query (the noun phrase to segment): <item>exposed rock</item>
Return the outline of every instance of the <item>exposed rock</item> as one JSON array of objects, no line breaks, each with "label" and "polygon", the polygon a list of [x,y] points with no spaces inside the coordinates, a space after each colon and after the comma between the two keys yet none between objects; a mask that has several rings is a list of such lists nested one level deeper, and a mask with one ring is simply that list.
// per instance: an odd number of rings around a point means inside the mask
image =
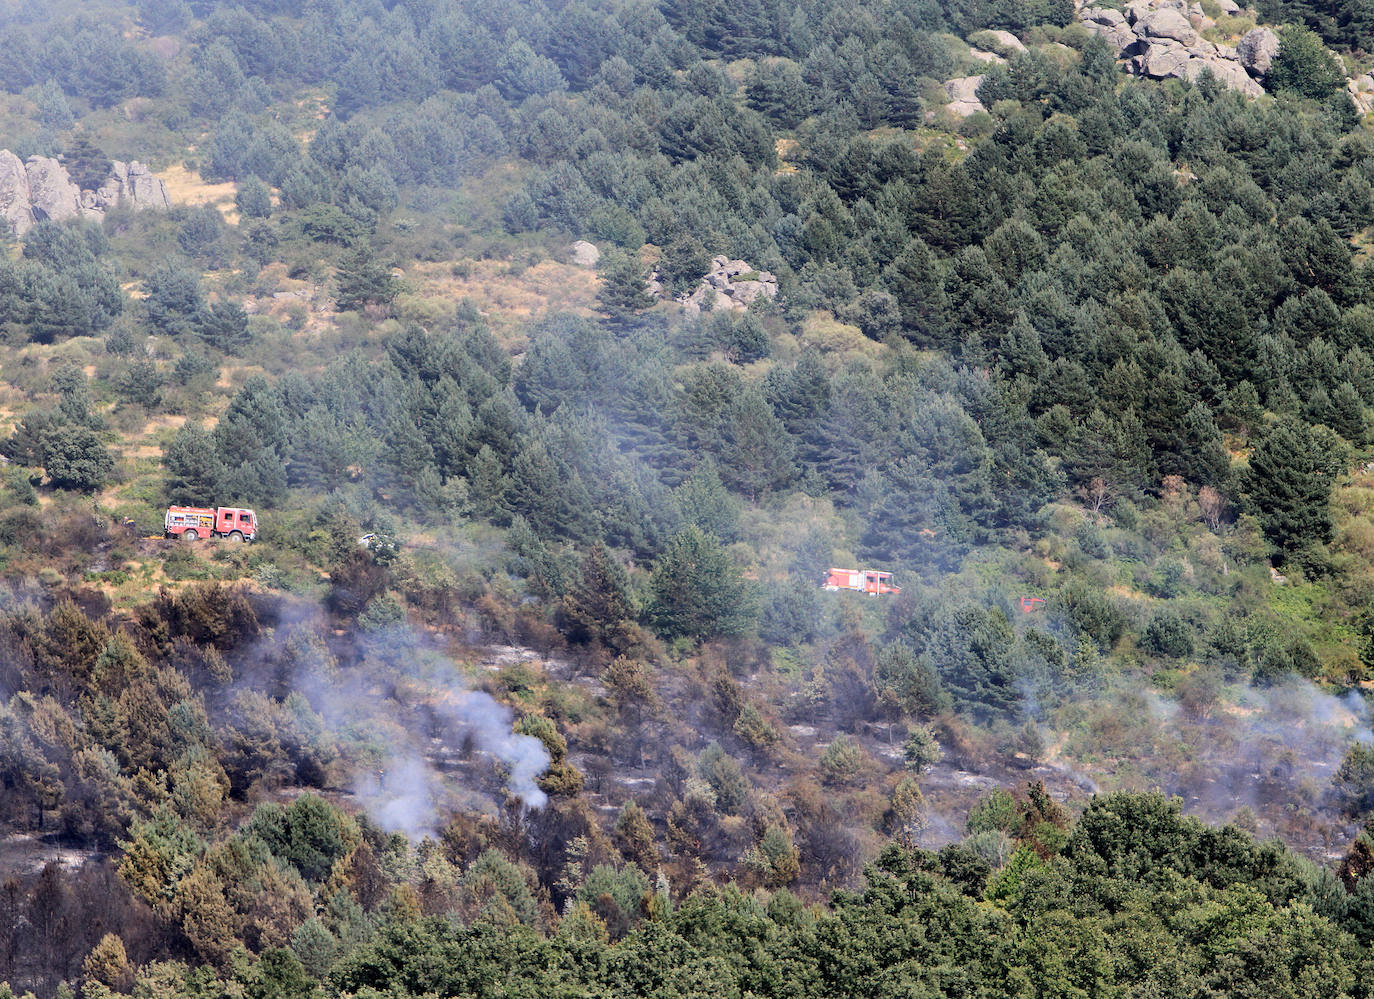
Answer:
[{"label": "exposed rock", "polygon": [[70,179],[65,168],[56,159],[32,155],[26,165],[30,204],[35,220],[64,221],[82,215],[80,191]]},{"label": "exposed rock", "polygon": [[1112,26],[1126,26],[1128,21],[1120,11],[1110,8],[1090,7],[1083,9],[1080,16],[1084,22],[1111,27]]},{"label": "exposed rock", "polygon": [[[718,311],[723,310],[744,311],[761,297],[771,298],[777,295],[778,285],[775,275],[765,271],[756,271],[744,260],[732,260],[722,254],[712,258],[712,268],[691,294],[679,300],[685,311],[695,314],[705,310]],[[656,282],[656,273],[650,280]]]},{"label": "exposed rock", "polygon": [[975,59],[989,64],[1002,65],[1006,64],[1007,60],[999,55],[970,46],[970,55]]},{"label": "exposed rock", "polygon": [[1114,24],[1095,23],[1087,26],[1100,36],[1118,58],[1129,58],[1143,50],[1144,46],[1131,27],[1123,20]]},{"label": "exposed rock", "polygon": [[1185,66],[1190,57],[1187,49],[1176,41],[1161,39],[1147,43],[1142,53],[1134,57],[1132,65],[1138,75],[1156,79],[1185,78]]},{"label": "exposed rock", "polygon": [[1157,9],[1172,6],[1167,4],[1156,4],[1146,0],[1135,0],[1125,6],[1124,13],[1127,23],[1134,26]]},{"label": "exposed rock", "polygon": [[584,240],[576,240],[569,248],[571,263],[584,267],[595,267],[601,256],[599,249],[593,244]]},{"label": "exposed rock", "polygon": [[[1181,0],[1132,0],[1121,13],[1106,7],[1083,6],[1077,15],[1083,26],[1103,39],[1134,74],[1157,79],[1175,78],[1197,81],[1208,71],[1222,83],[1249,96],[1259,96],[1265,91],[1250,77],[1262,74],[1254,65],[1267,67],[1277,44],[1276,35],[1264,28],[1247,34],[1250,46],[1237,48],[1213,43],[1199,36],[1199,29],[1210,27],[1213,22],[1204,16],[1199,5]],[[1248,50],[1258,63],[1245,63]]]},{"label": "exposed rock", "polygon": [[[1131,73],[1156,79],[1178,78],[1196,82],[1208,71],[1219,81],[1245,95],[1257,98],[1265,92],[1259,81],[1267,74],[1281,44],[1278,35],[1271,28],[1259,27],[1248,31],[1235,45],[1215,44],[1201,37],[1199,32],[1215,26],[1196,0],[1132,0],[1120,11],[1092,4],[1092,0],[1075,0],[1081,25],[1104,40]],[[1347,90],[1360,113],[1374,113],[1374,73],[1366,84],[1363,78],[1348,81]],[[1216,0],[1221,11],[1228,15],[1243,13],[1237,0]],[[973,112],[957,109],[968,106],[951,103],[950,109],[959,115]],[[950,88],[956,81],[946,84],[947,93],[954,97]]]},{"label": "exposed rock", "polygon": [[1003,51],[1018,52],[1026,52],[1027,48],[1015,34],[1005,30],[986,30],[979,33],[981,38],[987,39],[987,44],[1001,47]]},{"label": "exposed rock", "polygon": [[1363,114],[1367,114],[1374,109],[1374,76],[1365,75],[1347,80],[1347,90],[1358,111]]},{"label": "exposed rock", "polygon": [[946,110],[959,117],[966,117],[985,109],[975,94],[985,77],[980,75],[952,79],[944,83],[944,89],[950,100]]},{"label": "exposed rock", "polygon": [[0,216],[16,234],[22,236],[35,222],[31,208],[27,176],[23,162],[10,150],[0,150]]},{"label": "exposed rock", "polygon": [[171,209],[171,200],[165,185],[148,167],[137,161],[133,161],[128,164],[127,173],[128,192],[136,210],[152,209],[161,210]]},{"label": "exposed rock", "polygon": [[17,235],[23,235],[37,220],[48,219],[59,221],[80,217],[100,219],[108,208],[124,203],[136,210],[153,209],[166,210],[172,206],[166,185],[144,165],[136,161],[128,164],[113,161],[110,176],[95,191],[81,191],[71,179],[66,167],[56,159],[38,156],[31,157],[25,165],[9,150],[0,150],[0,213]]},{"label": "exposed rock", "polygon": [[1202,77],[1205,71],[1210,70],[1215,78],[1233,89],[1252,97],[1264,95],[1263,87],[1249,76],[1238,62],[1217,58],[1213,59],[1190,59],[1184,66],[1185,78],[1195,82]]},{"label": "exposed rock", "polygon": [[1237,44],[1237,51],[1242,65],[1254,75],[1262,77],[1267,73],[1279,48],[1280,42],[1276,33],[1267,28],[1255,28],[1245,34]]},{"label": "exposed rock", "polygon": [[1149,38],[1173,39],[1186,47],[1194,45],[1198,42],[1198,34],[1184,15],[1176,10],[1166,8],[1154,11],[1137,21],[1134,25],[1137,34]]},{"label": "exposed rock", "polygon": [[136,211],[149,209],[165,210],[171,207],[171,201],[164,183],[152,173],[150,169],[138,161],[127,163],[113,161],[109,178],[95,191],[83,196],[83,205],[88,215],[99,215],[105,210],[123,203]]}]

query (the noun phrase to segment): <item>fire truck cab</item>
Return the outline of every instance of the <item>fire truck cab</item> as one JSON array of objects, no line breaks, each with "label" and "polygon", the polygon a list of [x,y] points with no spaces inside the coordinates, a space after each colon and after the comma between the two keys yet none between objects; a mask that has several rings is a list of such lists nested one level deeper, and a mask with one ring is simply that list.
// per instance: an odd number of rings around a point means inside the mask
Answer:
[{"label": "fire truck cab", "polygon": [[867,593],[874,596],[882,594],[899,594],[901,588],[891,585],[893,573],[874,570],[858,570],[831,568],[823,585],[827,591],[849,590]]},{"label": "fire truck cab", "polygon": [[254,511],[246,508],[194,508],[173,506],[167,510],[164,523],[164,533],[167,538],[177,537],[193,541],[201,538],[222,537],[237,541],[254,541],[258,532],[258,527]]}]

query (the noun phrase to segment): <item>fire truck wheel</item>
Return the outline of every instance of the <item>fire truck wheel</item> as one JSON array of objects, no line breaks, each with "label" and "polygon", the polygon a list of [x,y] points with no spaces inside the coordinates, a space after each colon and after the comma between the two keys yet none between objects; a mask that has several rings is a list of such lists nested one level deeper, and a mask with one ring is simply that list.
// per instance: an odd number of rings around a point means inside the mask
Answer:
[{"label": "fire truck wheel", "polygon": [[234,543],[242,543],[244,540],[244,535],[238,530],[231,532],[228,539]]},{"label": "fire truck wheel", "polygon": [[183,539],[190,541],[195,541],[199,539],[199,535],[197,531],[193,529],[188,529],[183,534]]}]

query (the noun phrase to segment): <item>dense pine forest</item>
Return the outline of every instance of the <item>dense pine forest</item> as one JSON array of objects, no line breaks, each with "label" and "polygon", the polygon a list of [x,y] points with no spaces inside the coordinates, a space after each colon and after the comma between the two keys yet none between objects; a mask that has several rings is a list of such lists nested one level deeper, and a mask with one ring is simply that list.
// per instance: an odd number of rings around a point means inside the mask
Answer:
[{"label": "dense pine forest", "polygon": [[[1354,2],[977,0],[242,0],[0,2],[0,999],[574,996],[1369,996],[1374,978],[1374,192],[1374,21]],[[163,537],[168,505],[253,508],[258,539]],[[834,567],[888,571],[899,592],[870,595],[822,587]]]}]

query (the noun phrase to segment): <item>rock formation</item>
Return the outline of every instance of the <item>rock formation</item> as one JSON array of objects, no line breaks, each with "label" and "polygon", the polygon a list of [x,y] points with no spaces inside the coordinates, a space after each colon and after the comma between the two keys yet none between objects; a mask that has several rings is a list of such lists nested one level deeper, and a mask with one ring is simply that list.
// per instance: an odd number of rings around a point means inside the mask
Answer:
[{"label": "rock formation", "polygon": [[1177,78],[1196,81],[1208,72],[1225,85],[1253,97],[1265,93],[1258,80],[1267,72],[1273,53],[1277,51],[1277,36],[1267,29],[1256,29],[1247,34],[1236,48],[1219,46],[1201,37],[1200,32],[1214,25],[1197,4],[1189,4],[1182,0],[1137,0],[1120,11],[1109,8],[1088,6],[1079,10],[1079,18],[1086,28],[1101,36],[1134,74],[1155,79]]},{"label": "rock formation", "polygon": [[27,176],[23,162],[10,150],[0,150],[0,216],[13,232],[22,235],[35,223],[30,202]]},{"label": "rock formation", "polygon": [[49,219],[57,221],[80,217],[100,219],[108,208],[124,203],[135,210],[165,210],[171,207],[171,201],[164,183],[144,165],[136,161],[127,164],[113,161],[110,175],[96,191],[80,191],[60,161],[50,157],[32,156],[25,164],[10,150],[0,150],[0,215],[16,235],[22,236],[38,221]]},{"label": "rock formation", "polygon": [[165,210],[171,208],[171,201],[164,183],[152,173],[148,167],[136,160],[126,164],[120,161],[113,161],[110,175],[96,191],[83,194],[83,208],[88,216],[100,217],[106,209],[125,203],[136,211],[147,210]]},{"label": "rock formation", "polygon": [[1238,42],[1236,48],[1237,55],[1242,65],[1249,71],[1260,77],[1266,75],[1279,49],[1280,40],[1274,32],[1267,28],[1255,28],[1245,34]]},{"label": "rock formation", "polygon": [[599,249],[593,244],[584,240],[576,240],[569,248],[569,256],[572,263],[582,267],[595,267],[601,256]]},{"label": "rock formation", "polygon": [[970,46],[970,54],[974,59],[991,64],[1000,65],[1006,64],[1007,60],[1003,57],[992,52],[982,50],[976,47]]},{"label": "rock formation", "polygon": [[[744,311],[760,297],[773,298],[777,293],[779,284],[772,273],[756,271],[744,260],[732,260],[722,254],[712,258],[711,269],[692,293],[679,300],[685,311],[695,315],[704,310],[723,310]],[[651,283],[657,279],[655,274],[651,279]]]},{"label": "rock formation", "polygon": [[1007,30],[993,30],[989,29],[979,33],[979,39],[986,39],[987,44],[1004,54],[1008,52],[1014,53],[1027,51],[1026,47],[1016,35]]},{"label": "rock formation", "polygon": [[1367,74],[1347,80],[1347,91],[1358,110],[1362,114],[1367,114],[1374,109],[1374,74]]},{"label": "rock formation", "polygon": [[60,162],[52,158],[33,156],[26,162],[29,202],[35,220],[63,221],[82,216],[81,192],[73,182]]},{"label": "rock formation", "polygon": [[942,85],[950,100],[946,110],[959,117],[966,117],[984,109],[976,95],[977,90],[984,80],[984,75],[976,75],[949,80]]}]

